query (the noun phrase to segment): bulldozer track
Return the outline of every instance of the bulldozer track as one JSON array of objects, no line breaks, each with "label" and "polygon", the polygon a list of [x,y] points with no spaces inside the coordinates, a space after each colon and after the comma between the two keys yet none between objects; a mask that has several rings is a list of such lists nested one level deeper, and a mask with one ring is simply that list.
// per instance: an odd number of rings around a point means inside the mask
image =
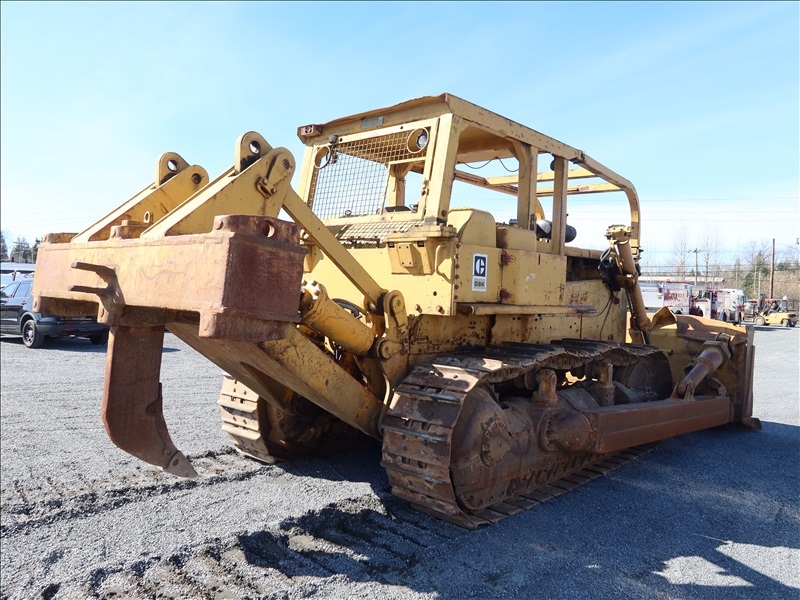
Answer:
[{"label": "bulldozer track", "polygon": [[564,463],[534,473],[526,483],[524,493],[509,495],[481,511],[469,512],[462,507],[450,477],[450,463],[454,429],[466,396],[479,385],[505,382],[542,368],[570,369],[596,361],[604,361],[616,366],[624,366],[661,352],[657,347],[609,342],[598,342],[579,340],[561,340],[548,345],[515,343],[493,346],[484,351],[443,355],[414,367],[395,392],[395,399],[383,422],[384,441],[382,466],[386,469],[394,494],[408,501],[417,509],[467,528],[472,529],[502,520],[559,496],[622,466],[653,449],[656,444],[633,447],[615,454],[581,454]]},{"label": "bulldozer track", "polygon": [[[318,440],[314,434],[307,435],[310,430],[306,429],[299,438],[295,437],[297,430],[281,430],[281,422],[276,422],[271,418],[267,402],[246,386],[229,376],[225,376],[217,403],[219,407],[223,430],[227,435],[237,452],[267,464],[274,464],[283,460],[294,459],[314,454],[318,455],[350,449],[359,443],[357,438],[362,435],[339,421],[337,433],[328,435],[317,432],[321,436]],[[313,431],[314,422],[301,422],[300,427],[310,425]]]},{"label": "bulldozer track", "polygon": [[267,432],[262,430],[263,415],[259,412],[265,410],[259,404],[258,396],[254,396],[251,391],[234,380],[226,378],[218,402],[223,430],[227,435],[238,452],[265,463],[274,464],[279,459],[271,453],[265,436]]}]

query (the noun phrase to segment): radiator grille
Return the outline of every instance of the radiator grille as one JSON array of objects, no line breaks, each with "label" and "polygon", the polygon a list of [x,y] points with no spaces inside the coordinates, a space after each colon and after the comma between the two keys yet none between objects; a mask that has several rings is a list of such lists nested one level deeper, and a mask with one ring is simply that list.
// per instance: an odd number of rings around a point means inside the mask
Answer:
[{"label": "radiator grille", "polygon": [[420,221],[395,221],[382,223],[381,222],[359,223],[351,225],[346,225],[337,236],[340,241],[355,243],[364,242],[368,243],[372,242],[379,243],[384,241],[390,234],[397,233],[405,233],[409,231],[413,225],[418,224]]},{"label": "radiator grille", "polygon": [[348,142],[343,142],[333,145],[321,168],[315,168],[312,177],[310,193],[310,206],[319,218],[350,217],[379,214],[385,203],[389,184],[388,172],[390,163],[397,161],[419,160],[424,162],[427,147],[415,153],[409,150],[407,142],[410,131],[401,131],[396,133]]}]

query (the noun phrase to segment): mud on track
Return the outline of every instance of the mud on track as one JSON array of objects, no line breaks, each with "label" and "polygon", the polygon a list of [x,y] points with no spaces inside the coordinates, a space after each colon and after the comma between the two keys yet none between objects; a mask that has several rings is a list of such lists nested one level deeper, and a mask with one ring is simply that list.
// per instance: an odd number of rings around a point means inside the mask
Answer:
[{"label": "mud on track", "polygon": [[126,456],[107,440],[99,415],[105,354],[84,340],[53,340],[40,350],[28,350],[14,337],[0,340],[2,395],[0,406],[0,597],[5,598],[530,598],[642,598],[791,597],[800,591],[800,514],[796,502],[800,489],[795,469],[788,473],[784,467],[800,460],[798,366],[798,329],[757,328],[756,414],[764,421],[764,431],[751,435],[720,428],[668,441],[644,457],[561,497],[485,529],[469,532],[415,511],[390,494],[378,444],[364,443],[345,454],[281,465],[263,465],[233,453],[219,427],[216,400],[223,373],[171,335],[167,335],[162,374],[166,418],[174,441],[191,459],[200,476],[195,480],[179,480]]}]

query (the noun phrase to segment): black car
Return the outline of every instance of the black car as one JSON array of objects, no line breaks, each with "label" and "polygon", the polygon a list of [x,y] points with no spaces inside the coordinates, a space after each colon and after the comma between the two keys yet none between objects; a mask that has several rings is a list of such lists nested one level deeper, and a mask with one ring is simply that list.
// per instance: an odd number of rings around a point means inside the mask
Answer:
[{"label": "black car", "polygon": [[0,331],[4,334],[21,335],[25,345],[30,348],[41,347],[47,337],[86,337],[94,344],[105,344],[108,340],[109,326],[98,323],[94,316],[62,317],[40,314],[32,310],[33,298],[31,294],[34,279],[26,277],[0,287],[1,314],[0,319]]}]

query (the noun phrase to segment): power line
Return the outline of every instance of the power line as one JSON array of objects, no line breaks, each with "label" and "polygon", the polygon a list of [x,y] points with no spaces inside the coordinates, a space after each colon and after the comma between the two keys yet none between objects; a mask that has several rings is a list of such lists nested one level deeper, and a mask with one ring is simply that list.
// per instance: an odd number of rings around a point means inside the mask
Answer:
[{"label": "power line", "polygon": [[[741,265],[737,267],[736,265],[719,265],[709,264],[708,270],[736,270],[743,271],[768,270],[768,262],[752,267],[748,265]],[[686,266],[678,265],[653,265],[643,264],[641,269],[680,269],[690,271],[694,271],[691,265],[687,264]],[[800,266],[790,266],[786,267],[776,267],[776,272],[791,272],[800,271]],[[699,266],[699,270],[705,270],[705,264]]]},{"label": "power line", "polygon": [[683,202],[723,201],[727,202],[750,201],[788,200],[795,200],[800,199],[798,196],[778,196],[774,197],[748,198],[683,198],[679,199],[657,198],[651,198],[639,197],[640,203],[643,201],[654,202],[670,202],[674,203]]}]

